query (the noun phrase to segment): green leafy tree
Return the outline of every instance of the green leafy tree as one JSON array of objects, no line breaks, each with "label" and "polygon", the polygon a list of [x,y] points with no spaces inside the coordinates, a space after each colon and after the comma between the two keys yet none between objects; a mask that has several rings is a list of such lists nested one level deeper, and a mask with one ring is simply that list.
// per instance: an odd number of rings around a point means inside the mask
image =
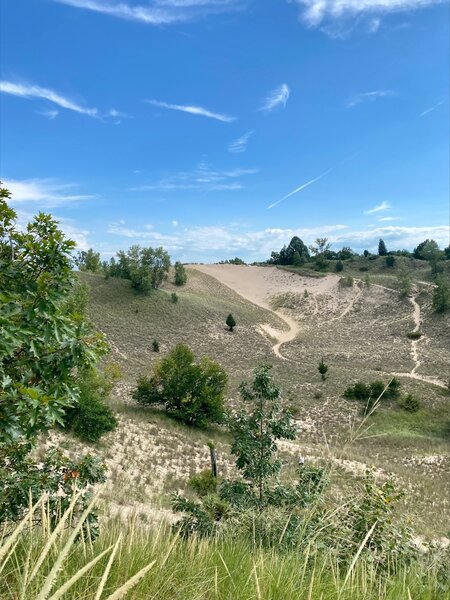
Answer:
[{"label": "green leafy tree", "polygon": [[80,271],[84,271],[99,272],[101,267],[100,253],[96,252],[91,248],[86,251],[80,251],[75,259],[75,263],[78,267]]},{"label": "green leafy tree", "polygon": [[248,406],[247,410],[243,409],[230,419],[229,425],[233,439],[231,451],[236,457],[236,465],[243,477],[257,493],[259,501],[262,505],[268,482],[280,472],[281,464],[276,455],[277,451],[277,439],[295,439],[295,430],[292,420],[292,414],[287,410],[280,408],[281,394],[279,386],[274,382],[268,366],[262,366],[255,370],[254,379],[251,384],[241,383],[240,392],[244,405]]},{"label": "green leafy tree", "polygon": [[381,256],[386,256],[387,254],[387,250],[386,245],[383,239],[381,239],[379,240],[378,249],[378,255]]},{"label": "green leafy tree", "polygon": [[324,381],[325,381],[328,370],[328,365],[325,364],[323,358],[322,358],[318,366],[318,370],[321,376],[323,382]]},{"label": "green leafy tree", "polygon": [[227,381],[227,375],[220,365],[205,356],[196,364],[192,351],[187,346],[179,344],[169,354],[155,365],[151,377],[141,377],[138,381],[138,385],[133,394],[133,398],[143,405],[159,404],[164,406],[167,413],[189,425],[203,427],[213,422],[221,422],[224,417],[224,397]]},{"label": "green leafy tree", "polygon": [[0,193],[0,401],[0,443],[10,443],[20,438],[32,439],[41,431],[45,431],[56,423],[63,424],[65,409],[77,403],[76,370],[93,367],[97,359],[108,350],[102,335],[96,333],[80,313],[62,309],[73,288],[74,277],[71,266],[71,256],[75,243],[66,239],[51,216],[40,213],[22,232],[16,225],[16,214],[6,203],[11,194],[2,187]]},{"label": "green leafy tree", "polygon": [[391,255],[387,255],[385,261],[387,267],[389,268],[393,268],[395,265],[395,258],[394,256],[390,254]]},{"label": "green leafy tree", "polygon": [[325,267],[326,263],[325,258],[326,260],[326,254],[329,252],[331,245],[328,241],[328,238],[316,238],[315,243],[309,247],[310,251],[315,257],[316,266],[320,269]]},{"label": "green leafy tree", "polygon": [[154,248],[150,247],[146,248],[142,248],[138,245],[129,247],[128,251],[118,251],[116,261],[113,257],[104,269],[106,276],[118,277],[129,280],[133,288],[142,292],[148,292],[149,290],[159,288],[166,278],[170,268],[170,258],[166,250],[162,247]]},{"label": "green leafy tree", "polygon": [[226,321],[226,325],[228,326],[230,331],[233,332],[234,327],[236,326],[236,322],[232,314],[230,313],[227,317]]},{"label": "green leafy tree", "polygon": [[432,302],[433,308],[436,313],[444,313],[450,309],[450,288],[448,280],[442,276],[436,280],[436,285],[433,292],[433,298]]}]

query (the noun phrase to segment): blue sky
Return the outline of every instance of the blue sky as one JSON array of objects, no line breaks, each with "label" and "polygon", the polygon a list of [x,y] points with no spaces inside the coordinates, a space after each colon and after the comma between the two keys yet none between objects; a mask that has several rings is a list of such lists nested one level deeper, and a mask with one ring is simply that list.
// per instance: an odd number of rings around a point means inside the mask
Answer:
[{"label": "blue sky", "polygon": [[22,221],[40,210],[52,212],[81,248],[94,247],[106,257],[134,243],[165,246],[174,258],[189,261],[213,261],[238,255],[249,260],[266,258],[296,234],[310,244],[317,236],[328,236],[335,249],[347,244],[358,250],[374,249],[381,235],[390,248],[411,248],[428,236],[445,245],[449,244],[449,0],[4,0],[1,4],[0,175],[14,193],[13,203]]}]

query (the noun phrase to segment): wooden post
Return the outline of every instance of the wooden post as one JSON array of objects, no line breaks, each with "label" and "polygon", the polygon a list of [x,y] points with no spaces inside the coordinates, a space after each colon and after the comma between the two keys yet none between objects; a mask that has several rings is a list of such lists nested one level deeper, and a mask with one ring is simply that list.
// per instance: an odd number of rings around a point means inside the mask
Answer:
[{"label": "wooden post", "polygon": [[210,450],[211,470],[212,474],[214,478],[217,478],[217,460],[216,449],[214,443],[211,441],[207,443]]}]

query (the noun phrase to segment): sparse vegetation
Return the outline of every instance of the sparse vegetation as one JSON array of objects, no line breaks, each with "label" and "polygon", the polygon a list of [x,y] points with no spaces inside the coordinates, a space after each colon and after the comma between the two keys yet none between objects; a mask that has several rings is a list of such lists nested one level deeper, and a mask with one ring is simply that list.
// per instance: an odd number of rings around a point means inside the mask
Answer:
[{"label": "sparse vegetation", "polygon": [[420,403],[418,399],[411,394],[407,394],[403,399],[401,399],[399,403],[400,407],[407,411],[412,413],[417,412],[420,408]]},{"label": "sparse vegetation", "polygon": [[450,286],[447,280],[443,277],[439,277],[436,281],[436,286],[433,292],[433,308],[436,313],[444,313],[450,309]]}]

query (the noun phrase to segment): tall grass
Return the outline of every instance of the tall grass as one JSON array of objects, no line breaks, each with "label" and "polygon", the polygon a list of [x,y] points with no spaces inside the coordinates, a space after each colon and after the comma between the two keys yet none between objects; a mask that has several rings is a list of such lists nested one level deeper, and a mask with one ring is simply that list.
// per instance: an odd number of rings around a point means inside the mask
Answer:
[{"label": "tall grass", "polygon": [[[84,514],[74,527],[60,527],[55,535],[48,527],[34,528],[27,516],[15,532],[1,540],[0,553],[1,560],[0,599],[5,600],[71,600],[117,600],[121,598],[145,600],[249,600],[253,599],[308,600],[397,600],[401,599],[432,600],[450,598],[450,594],[440,582],[437,562],[428,556],[408,567],[401,568],[392,576],[378,572],[358,549],[349,566],[342,567],[332,555],[308,544],[302,551],[281,552],[274,549],[253,548],[250,541],[235,538],[204,540],[193,538],[182,540],[165,524],[147,529],[134,518],[126,525],[115,519],[104,524],[100,537],[94,543],[82,536]],[[66,515],[65,524],[71,520]]]}]

